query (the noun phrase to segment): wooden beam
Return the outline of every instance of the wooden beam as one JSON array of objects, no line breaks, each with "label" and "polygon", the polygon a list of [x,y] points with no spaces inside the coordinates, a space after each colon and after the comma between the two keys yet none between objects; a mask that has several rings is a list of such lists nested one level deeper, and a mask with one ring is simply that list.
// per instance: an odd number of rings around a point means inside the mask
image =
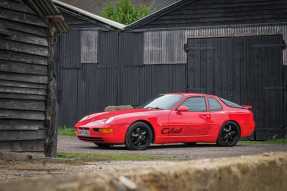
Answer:
[{"label": "wooden beam", "polygon": [[14,11],[15,11],[28,14],[31,15],[37,16],[36,13],[33,12],[28,6],[24,6],[24,5],[21,1],[21,3],[14,2],[10,0],[1,0],[0,3],[0,7]]},{"label": "wooden beam", "polygon": [[47,88],[46,84],[28,83],[30,82],[20,82],[5,80],[0,80],[0,86],[14,87],[25,88],[39,89],[43,89],[46,90]]},{"label": "wooden beam", "polygon": [[18,22],[28,24],[41,27],[47,27],[47,26],[38,16],[34,16],[32,15],[19,12],[15,12],[14,10],[5,9],[0,7],[0,19],[12,21],[14,22]]},{"label": "wooden beam", "polygon": [[44,144],[44,140],[36,140],[30,141],[31,140],[27,141],[13,141],[1,142],[0,146],[0,150],[5,151],[20,151],[20,152],[24,150],[28,152],[29,151],[33,152],[40,151],[38,152],[43,151]]},{"label": "wooden beam", "polygon": [[0,108],[2,109],[19,110],[39,111],[43,111],[44,112],[46,108],[45,107],[45,102],[43,101],[25,100],[18,100],[0,99]]},{"label": "wooden beam", "polygon": [[46,117],[47,131],[47,137],[45,142],[44,151],[45,155],[48,157],[55,157],[57,153],[57,128],[56,124],[57,124],[56,120],[57,112],[56,114],[57,102],[56,89],[57,91],[56,83],[55,72],[54,51],[55,43],[56,27],[51,19],[47,19],[49,20],[49,24],[48,41],[49,49],[48,54],[49,52],[48,59],[48,88]]},{"label": "wooden beam", "polygon": [[10,36],[6,38],[17,42],[21,42],[38,46],[42,46],[47,47],[48,45],[46,37],[40,37],[33,35],[35,34],[30,34],[24,33],[21,31],[9,30],[10,32],[9,31]]},{"label": "wooden beam", "polygon": [[18,63],[6,61],[1,61],[0,59],[0,71],[5,72],[19,73],[28,74],[35,74],[46,75],[47,73],[47,66],[35,65],[32,64]]},{"label": "wooden beam", "polygon": [[16,52],[7,50],[0,50],[0,60],[2,60],[14,62],[19,62],[36,65],[48,65],[47,62],[47,57],[45,57],[34,55],[23,53]]},{"label": "wooden beam", "polygon": [[14,99],[19,100],[35,100],[44,101],[46,100],[46,96],[44,95],[33,95],[21,94],[5,93],[1,93],[0,91],[0,99],[7,99],[16,100]]},{"label": "wooden beam", "polygon": [[12,87],[0,86],[0,93],[10,93],[17,94],[34,95],[46,95],[46,90],[44,89],[38,89],[26,88]]},{"label": "wooden beam", "polygon": [[23,33],[34,35],[41,37],[43,37],[47,38],[47,27],[40,27],[27,24],[23,23],[16,23],[12,21],[0,19],[0,22],[4,24],[5,24],[6,28],[12,31],[25,32]]},{"label": "wooden beam", "polygon": [[0,119],[0,131],[5,130],[15,131],[19,130],[24,131],[29,131],[34,130],[45,129],[44,122],[42,121],[19,120],[15,119],[11,120],[7,119]]},{"label": "wooden beam", "polygon": [[13,81],[26,82],[41,84],[47,84],[47,82],[48,80],[46,75],[40,76],[41,75],[21,74],[13,73],[1,72],[0,70],[0,79],[3,80]]},{"label": "wooden beam", "polygon": [[41,140],[45,139],[47,133],[45,129],[44,131],[43,129],[41,130],[32,130],[28,131],[14,130],[13,131],[9,130],[0,130],[0,143],[2,142],[13,141],[17,141],[34,140]]},{"label": "wooden beam", "polygon": [[0,49],[3,50],[7,50],[16,52],[29,54],[34,55],[42,56],[44,57],[48,56],[48,51],[47,47],[40,46],[29,44],[27,44],[11,40],[1,39],[0,40]]},{"label": "wooden beam", "polygon": [[36,111],[24,111],[10,110],[4,109],[6,110],[0,109],[0,119],[16,119],[16,120],[20,119],[27,120],[34,120],[38,121],[40,120],[44,120],[46,119],[45,114],[44,112]]},{"label": "wooden beam", "polygon": [[0,35],[9,36],[10,34],[8,29],[1,23],[0,24]]}]

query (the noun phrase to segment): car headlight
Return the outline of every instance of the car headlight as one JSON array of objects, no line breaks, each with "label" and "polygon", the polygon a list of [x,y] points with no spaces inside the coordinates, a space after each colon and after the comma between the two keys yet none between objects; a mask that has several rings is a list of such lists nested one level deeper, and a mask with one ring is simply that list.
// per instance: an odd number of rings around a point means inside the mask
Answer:
[{"label": "car headlight", "polygon": [[107,119],[102,119],[104,120],[99,120],[91,122],[86,125],[86,127],[92,127],[101,126],[105,124],[106,120]]},{"label": "car headlight", "polygon": [[111,123],[114,119],[114,117],[111,117],[105,121],[105,124],[107,124]]},{"label": "car headlight", "polygon": [[86,116],[81,119],[80,118],[80,122],[85,120],[89,118],[89,116]]}]

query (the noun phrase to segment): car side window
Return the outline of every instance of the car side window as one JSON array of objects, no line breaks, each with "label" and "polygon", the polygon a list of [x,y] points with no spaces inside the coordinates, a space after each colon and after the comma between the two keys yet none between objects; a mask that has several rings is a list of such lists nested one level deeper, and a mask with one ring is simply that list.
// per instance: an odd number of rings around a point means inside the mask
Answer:
[{"label": "car side window", "polygon": [[209,110],[212,111],[221,111],[222,110],[222,106],[219,101],[214,98],[208,98]]},{"label": "car side window", "polygon": [[205,98],[203,97],[192,97],[188,99],[181,105],[188,107],[190,111],[195,112],[204,112],[206,111],[206,107]]}]

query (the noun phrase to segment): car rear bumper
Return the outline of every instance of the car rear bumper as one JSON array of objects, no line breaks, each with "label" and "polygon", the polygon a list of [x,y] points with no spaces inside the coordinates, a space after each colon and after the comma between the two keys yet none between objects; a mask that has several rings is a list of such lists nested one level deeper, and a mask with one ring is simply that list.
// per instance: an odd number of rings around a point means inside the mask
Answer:
[{"label": "car rear bumper", "polygon": [[248,137],[252,135],[255,131],[255,122],[253,121],[251,122],[250,122],[244,125],[245,128],[243,130],[242,128],[241,137]]}]

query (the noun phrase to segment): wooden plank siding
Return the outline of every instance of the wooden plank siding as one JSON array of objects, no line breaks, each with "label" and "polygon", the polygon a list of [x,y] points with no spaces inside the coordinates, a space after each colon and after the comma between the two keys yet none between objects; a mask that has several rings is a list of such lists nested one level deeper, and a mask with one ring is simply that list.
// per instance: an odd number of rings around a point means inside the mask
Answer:
[{"label": "wooden plank siding", "polygon": [[8,36],[0,36],[0,149],[12,151],[44,151],[44,141],[47,135],[47,131],[45,123],[46,119],[46,104],[48,76],[48,53],[47,30],[47,26],[40,17],[25,4],[21,1],[17,0],[1,0],[0,5],[0,21],[9,32]]}]

